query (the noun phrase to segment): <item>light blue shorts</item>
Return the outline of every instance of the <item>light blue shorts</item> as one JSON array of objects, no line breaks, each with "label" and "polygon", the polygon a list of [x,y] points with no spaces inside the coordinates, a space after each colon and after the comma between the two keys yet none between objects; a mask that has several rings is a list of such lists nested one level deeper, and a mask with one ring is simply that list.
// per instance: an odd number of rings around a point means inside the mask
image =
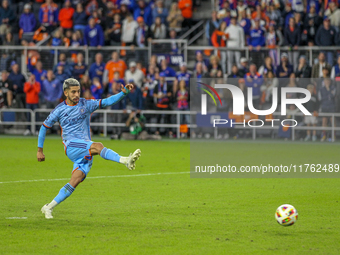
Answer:
[{"label": "light blue shorts", "polygon": [[65,153],[68,157],[74,164],[73,168],[72,173],[76,170],[81,170],[85,175],[85,179],[90,170],[92,166],[93,160],[93,158],[91,154],[90,148],[93,142],[79,139],[75,139],[64,142],[64,145]]}]

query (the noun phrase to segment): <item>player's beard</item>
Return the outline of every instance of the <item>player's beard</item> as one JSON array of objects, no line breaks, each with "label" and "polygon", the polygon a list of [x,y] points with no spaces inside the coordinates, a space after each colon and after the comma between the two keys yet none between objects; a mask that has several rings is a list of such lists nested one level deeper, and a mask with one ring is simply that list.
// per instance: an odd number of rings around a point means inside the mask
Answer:
[{"label": "player's beard", "polygon": [[[67,97],[68,100],[74,105],[75,105],[79,102],[79,98],[76,98],[76,96],[73,100],[71,97]],[[77,100],[77,101],[74,100],[78,99]]]}]

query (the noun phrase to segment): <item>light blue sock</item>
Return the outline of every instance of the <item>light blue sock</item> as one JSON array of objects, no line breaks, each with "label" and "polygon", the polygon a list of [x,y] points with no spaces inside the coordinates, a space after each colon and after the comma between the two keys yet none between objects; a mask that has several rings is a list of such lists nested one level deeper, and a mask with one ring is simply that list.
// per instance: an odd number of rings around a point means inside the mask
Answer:
[{"label": "light blue sock", "polygon": [[100,156],[105,159],[108,160],[114,161],[120,163],[120,160],[121,156],[115,152],[110,149],[109,149],[105,147],[105,148],[101,150],[103,151],[101,151]]},{"label": "light blue sock", "polygon": [[75,189],[76,188],[72,187],[68,182],[64,187],[61,188],[58,194],[54,199],[58,204],[65,200],[68,197],[72,194]]}]

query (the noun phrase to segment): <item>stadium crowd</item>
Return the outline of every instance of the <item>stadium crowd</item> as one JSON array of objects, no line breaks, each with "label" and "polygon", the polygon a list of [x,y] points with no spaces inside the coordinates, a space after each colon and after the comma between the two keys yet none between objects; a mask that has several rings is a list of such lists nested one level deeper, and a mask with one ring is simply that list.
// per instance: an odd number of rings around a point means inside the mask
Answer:
[{"label": "stadium crowd", "polygon": [[[118,93],[120,89],[119,84],[134,83],[136,88],[121,102],[113,108],[126,110],[129,106],[138,112],[144,109],[166,110],[170,109],[189,110],[189,78],[212,78],[232,81],[242,89],[253,87],[254,106],[260,109],[271,103],[273,87],[298,86],[306,88],[313,92],[316,103],[310,106],[313,112],[339,112],[340,100],[340,91],[336,82],[340,77],[340,58],[335,50],[321,50],[310,67],[306,52],[301,46],[340,46],[340,12],[338,8],[340,1],[302,0],[224,0],[216,1],[216,9],[211,12],[211,18],[207,21],[205,35],[210,46],[222,47],[215,56],[210,50],[196,51],[195,64],[190,69],[184,61],[178,66],[170,66],[165,58],[160,63],[154,54],[146,63],[146,51],[135,51],[134,59],[128,58],[124,50],[111,52],[101,51],[103,46],[128,46],[132,48],[146,48],[151,39],[174,39],[193,25],[193,8],[196,1],[186,0],[173,1],[145,0],[54,1],[50,0],[22,1],[2,0],[0,11],[0,36],[2,45],[34,45],[49,37],[47,45],[71,47],[68,52],[58,52],[58,63],[46,71],[43,58],[38,51],[30,50],[27,61],[27,65],[30,75],[29,79],[21,73],[17,58],[11,48],[1,51],[0,68],[1,72],[0,95],[0,107],[14,107],[34,109],[43,104],[52,109],[63,99],[62,84],[66,78],[73,77],[80,80],[84,97],[98,99]],[[84,54],[78,49],[86,46],[97,47],[97,53],[92,55],[88,66],[85,62]],[[170,41],[169,54],[178,54],[178,43]],[[230,95],[225,95],[227,110],[231,110],[232,103]],[[290,51],[278,53],[277,46],[290,46]],[[250,51],[250,59],[243,57],[246,46]],[[171,122],[170,115],[165,115],[164,123]],[[188,116],[183,115],[182,123],[189,123]],[[52,47],[49,58],[54,58],[54,51]],[[327,126],[328,118],[323,118],[323,125]],[[312,119],[309,125],[316,125],[316,120]],[[286,83],[276,78],[288,78]],[[157,122],[161,121],[162,115],[158,115]],[[325,140],[326,132],[321,134]]]}]

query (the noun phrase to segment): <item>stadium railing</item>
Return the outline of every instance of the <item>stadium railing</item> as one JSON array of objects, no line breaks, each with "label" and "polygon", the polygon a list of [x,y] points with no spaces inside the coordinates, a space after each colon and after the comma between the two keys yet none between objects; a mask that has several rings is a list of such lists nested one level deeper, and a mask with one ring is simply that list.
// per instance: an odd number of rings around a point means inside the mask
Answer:
[{"label": "stadium railing", "polygon": [[[98,51],[103,54],[105,63],[111,59],[111,51],[119,51],[126,61],[141,61],[146,67],[152,54],[163,55],[162,57],[170,57],[175,54],[170,53],[172,40],[166,39],[162,40],[152,40],[147,47],[143,48],[127,46],[105,46],[100,48],[92,47],[80,47],[76,48],[59,46],[58,47],[42,46],[0,46],[1,63],[16,61],[21,68],[22,73],[28,75],[27,63],[28,59],[33,57],[42,61],[44,69],[50,69],[58,63],[58,58],[60,53],[67,53],[67,57],[71,58],[72,54],[83,52],[85,63],[89,65],[94,62],[94,56]],[[229,51],[237,51],[241,53],[241,57],[245,57],[251,61],[262,65],[264,57],[273,54],[273,50],[263,46],[260,51],[252,50],[251,52],[248,47],[239,47],[235,48],[229,47],[195,46],[188,46],[188,40],[182,39],[175,39],[178,46],[178,54],[183,59],[177,58],[177,61],[183,61],[187,62],[195,60],[195,52],[199,50],[210,53],[216,55],[225,54]],[[333,52],[334,61],[340,51],[339,47],[300,46],[297,50],[284,46],[286,47],[279,47],[275,49],[278,63],[282,52],[288,53],[289,58],[295,58],[300,55],[306,55],[308,62],[312,67],[320,51]],[[4,68],[4,63],[0,68]],[[175,62],[174,65],[180,64]],[[297,54],[289,54],[294,52]]]},{"label": "stadium railing", "polygon": [[[31,130],[35,130],[35,125],[42,125],[42,120],[36,121],[36,114],[44,113],[48,114],[53,109],[38,109],[34,110],[26,109],[16,109],[0,108],[0,126],[16,125],[23,126],[31,126]],[[177,117],[175,123],[164,124],[158,123],[146,123],[146,128],[169,128],[176,129],[177,138],[180,138],[181,115],[190,115],[193,117],[199,112],[193,111],[167,111],[145,110],[141,112],[145,115],[152,114],[156,114],[173,115]],[[327,117],[331,118],[331,126],[325,127],[318,126],[314,127],[303,126],[303,120],[295,127],[291,127],[291,140],[295,141],[296,137],[295,131],[301,131],[313,130],[320,131],[331,131],[332,141],[335,141],[335,132],[340,131],[340,127],[336,127],[336,118],[340,118],[340,113],[319,113],[317,118],[323,117]],[[114,123],[110,123],[108,119],[108,114],[118,114],[129,113],[130,111],[104,109],[95,111],[98,114],[102,114],[102,122],[91,122],[91,126],[96,127],[103,127],[103,136],[108,136],[108,127],[126,127],[125,122]],[[255,140],[261,131],[278,131],[278,126],[273,127],[268,124],[261,127],[255,127],[235,125],[234,130],[250,130],[252,135],[252,139]],[[4,121],[2,114],[7,112],[22,113],[31,113],[31,121]],[[289,119],[295,120],[295,117],[303,117],[303,113],[289,113]],[[218,140],[218,135],[221,128],[215,126],[214,131],[214,138]],[[282,119],[281,112],[276,112],[272,114],[273,120],[276,115],[278,119]],[[200,127],[193,123],[188,125],[188,128],[195,129]]]}]

